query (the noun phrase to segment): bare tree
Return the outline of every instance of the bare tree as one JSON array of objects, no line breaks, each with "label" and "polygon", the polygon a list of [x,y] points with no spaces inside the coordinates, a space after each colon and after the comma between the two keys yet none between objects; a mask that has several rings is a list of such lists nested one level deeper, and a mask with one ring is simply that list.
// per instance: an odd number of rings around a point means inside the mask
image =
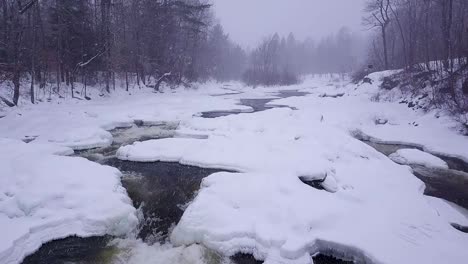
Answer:
[{"label": "bare tree", "polygon": [[438,0],[441,7],[441,26],[443,37],[443,46],[444,44],[443,51],[444,67],[446,71],[453,71],[452,56],[452,36],[451,32],[452,28],[453,12],[453,0]]},{"label": "bare tree", "polygon": [[391,5],[390,0],[369,0],[366,5],[365,12],[369,14],[364,19],[364,23],[372,28],[379,27],[381,31],[381,35],[382,39],[383,49],[384,65],[385,69],[389,69],[388,47],[387,38],[387,28],[391,21],[390,17]]}]

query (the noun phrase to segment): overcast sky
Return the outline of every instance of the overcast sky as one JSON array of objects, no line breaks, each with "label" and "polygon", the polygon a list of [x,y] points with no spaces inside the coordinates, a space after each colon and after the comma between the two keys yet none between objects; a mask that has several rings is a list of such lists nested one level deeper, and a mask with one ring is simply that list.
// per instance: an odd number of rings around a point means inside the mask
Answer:
[{"label": "overcast sky", "polygon": [[337,32],[341,27],[346,26],[353,30],[362,31],[361,22],[362,11],[365,0],[213,0],[216,15],[226,31],[234,41],[246,47],[254,47],[263,37],[276,32],[286,36],[290,31],[294,33],[298,39],[303,39],[307,37],[311,37],[315,39],[319,39],[331,33]]}]

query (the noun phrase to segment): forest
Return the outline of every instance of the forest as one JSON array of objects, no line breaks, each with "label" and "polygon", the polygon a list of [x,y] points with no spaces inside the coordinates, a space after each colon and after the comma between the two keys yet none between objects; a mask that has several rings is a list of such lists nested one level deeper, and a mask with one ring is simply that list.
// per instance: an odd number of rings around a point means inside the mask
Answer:
[{"label": "forest", "polygon": [[86,98],[86,86],[100,84],[104,93],[109,93],[118,86],[127,90],[131,87],[150,87],[158,90],[162,82],[172,85],[188,85],[193,82],[214,79],[220,81],[241,80],[250,85],[285,85],[298,83],[303,75],[331,73],[352,73],[358,81],[370,72],[393,69],[405,69],[406,77],[415,87],[420,78],[412,78],[417,73],[437,85],[444,94],[450,94],[450,101],[460,105],[463,92],[467,94],[468,18],[468,2],[463,0],[371,0],[366,3],[362,20],[367,29],[367,35],[351,31],[345,27],[325,38],[297,40],[292,32],[287,37],[274,34],[264,37],[257,47],[247,48],[234,43],[218,22],[212,9],[212,2],[203,0],[62,0],[1,0],[0,80],[13,88],[12,98],[1,97],[2,102],[10,106],[16,106],[23,86],[28,82],[30,100],[34,103],[36,93],[64,95]]}]

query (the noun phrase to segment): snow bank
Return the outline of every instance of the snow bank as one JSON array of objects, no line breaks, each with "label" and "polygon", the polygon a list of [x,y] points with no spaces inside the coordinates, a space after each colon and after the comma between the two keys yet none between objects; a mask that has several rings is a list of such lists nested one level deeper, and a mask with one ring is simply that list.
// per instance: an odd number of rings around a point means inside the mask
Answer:
[{"label": "snow bank", "polygon": [[394,153],[389,156],[391,159],[397,163],[405,165],[419,165],[431,168],[439,168],[448,169],[448,164],[441,159],[435,156],[417,149],[401,149]]},{"label": "snow bank", "polygon": [[136,227],[137,221],[135,210],[120,182],[120,172],[113,168],[96,164],[81,158],[74,158],[51,155],[70,153],[70,149],[53,145],[26,143],[21,141],[6,139],[0,139],[0,166],[2,170],[0,180],[0,226],[1,230],[0,249],[0,263],[20,263],[24,257],[38,249],[42,244],[52,240],[73,235],[84,236],[82,237],[107,234],[118,236],[125,235]]}]

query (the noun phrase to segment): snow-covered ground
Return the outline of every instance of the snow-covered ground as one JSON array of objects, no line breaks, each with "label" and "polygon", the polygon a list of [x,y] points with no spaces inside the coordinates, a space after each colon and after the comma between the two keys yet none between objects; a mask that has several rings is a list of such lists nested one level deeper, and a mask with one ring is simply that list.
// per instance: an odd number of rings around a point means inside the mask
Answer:
[{"label": "snow-covered ground", "polygon": [[[154,247],[137,243],[127,245],[132,263],[145,263],[145,259],[164,254],[170,259],[180,258],[180,250],[198,259],[200,248],[189,246],[198,243],[227,256],[240,252],[251,253],[269,263],[312,263],[311,254],[323,252],[374,263],[461,263],[468,258],[468,237],[451,226],[454,221],[463,226],[466,215],[456,213],[450,204],[427,199],[423,194],[424,184],[413,175],[409,167],[400,165],[355,138],[356,135],[380,142],[396,142],[419,146],[431,153],[457,157],[468,162],[468,139],[455,130],[457,124],[448,117],[435,112],[425,113],[394,102],[376,102],[371,100],[378,91],[378,74],[374,74],[375,84],[356,85],[331,81],[327,78],[307,79],[303,84],[291,87],[249,88],[235,83],[228,86],[208,84],[197,90],[179,90],[159,94],[143,91],[90,101],[72,101],[27,106],[7,112],[7,116],[0,119],[0,138],[11,138],[0,142],[0,161],[9,173],[0,179],[0,229],[10,230],[11,235],[0,237],[0,261],[19,262],[24,255],[38,248],[40,243],[73,234],[84,236],[95,234],[120,235],[131,232],[136,223],[135,211],[120,184],[118,171],[78,158],[60,156],[82,149],[108,146],[114,141],[108,130],[118,127],[128,127],[137,120],[150,125],[166,121],[178,123],[177,133],[204,136],[199,138],[172,138],[140,142],[120,148],[117,155],[120,159],[145,162],[170,161],[199,166],[237,171],[218,173],[204,179],[200,191],[172,233],[170,241],[179,248]],[[200,112],[237,109],[247,111],[252,109],[238,104],[238,100],[246,98],[278,98],[269,104],[292,106],[253,113],[245,113],[212,119],[200,118]],[[302,97],[279,98],[279,90],[297,90],[311,93]],[[303,183],[300,179],[321,181],[325,190],[319,190]],[[20,139],[36,139],[29,144],[21,143]],[[68,224],[75,228],[62,228]]]}]

